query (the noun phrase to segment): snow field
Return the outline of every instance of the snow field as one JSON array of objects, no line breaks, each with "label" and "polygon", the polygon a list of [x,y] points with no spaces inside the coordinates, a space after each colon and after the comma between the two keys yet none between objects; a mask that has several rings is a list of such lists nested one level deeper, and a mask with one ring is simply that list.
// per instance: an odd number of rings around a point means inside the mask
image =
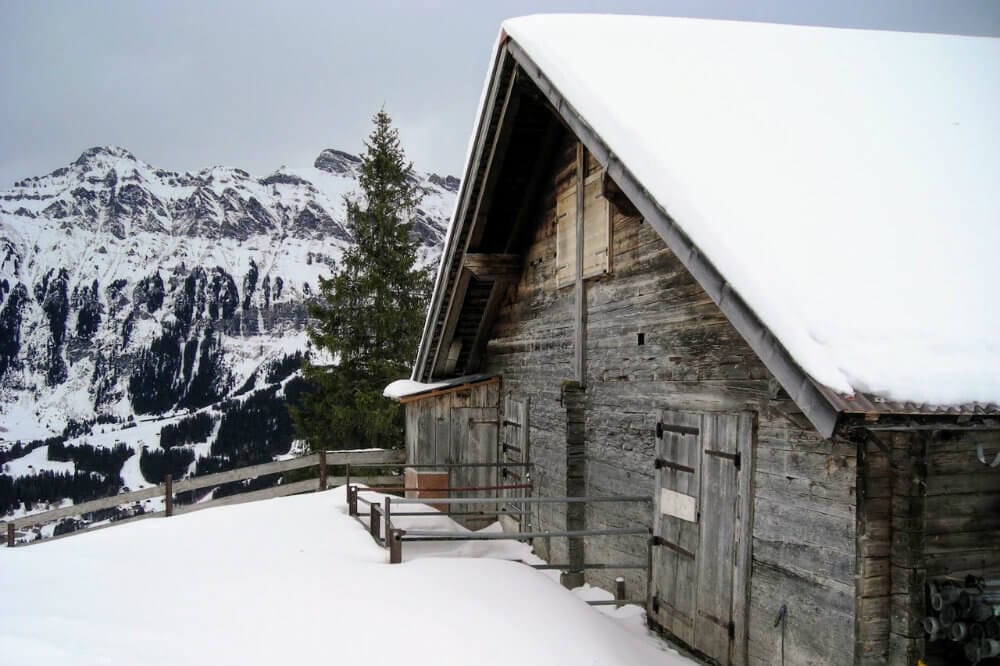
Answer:
[{"label": "snow field", "polygon": [[[387,565],[387,555],[347,513],[343,487],[326,492],[219,508],[161,520],[153,519],[0,553],[0,585],[6,602],[0,606],[0,640],[9,663],[77,665],[294,664],[325,660],[434,665],[584,664],[598,666],[677,666],[693,664],[646,634],[641,625],[641,609],[630,607],[605,614],[590,607],[545,574],[510,560],[532,558],[527,546],[514,542],[405,545],[403,565]],[[439,529],[460,529],[447,518],[400,519]]]}]

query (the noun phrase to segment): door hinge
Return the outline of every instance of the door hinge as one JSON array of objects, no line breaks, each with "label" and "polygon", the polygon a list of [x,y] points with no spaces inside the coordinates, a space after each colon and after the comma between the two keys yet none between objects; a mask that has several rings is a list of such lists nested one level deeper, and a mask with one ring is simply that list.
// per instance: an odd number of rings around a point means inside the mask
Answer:
[{"label": "door hinge", "polygon": [[660,536],[652,536],[649,540],[649,544],[654,547],[659,546],[664,547],[680,555],[693,559],[696,557],[695,553],[683,548],[677,544],[669,541]]},{"label": "door hinge", "polygon": [[695,472],[694,468],[661,458],[656,458],[654,461],[654,468],[658,470],[666,468],[682,472],[691,473]]},{"label": "door hinge", "polygon": [[727,632],[729,640],[731,641],[735,639],[735,623],[732,621],[730,621],[727,626]]},{"label": "door hinge", "polygon": [[703,452],[707,455],[732,461],[737,471],[741,470],[742,458],[741,453],[738,452],[734,454],[726,452],[713,450],[706,450]]},{"label": "door hinge", "polygon": [[659,422],[656,425],[656,434],[657,438],[662,439],[664,432],[668,432],[681,435],[698,436],[700,433],[700,429],[696,427],[690,426],[666,424]]}]

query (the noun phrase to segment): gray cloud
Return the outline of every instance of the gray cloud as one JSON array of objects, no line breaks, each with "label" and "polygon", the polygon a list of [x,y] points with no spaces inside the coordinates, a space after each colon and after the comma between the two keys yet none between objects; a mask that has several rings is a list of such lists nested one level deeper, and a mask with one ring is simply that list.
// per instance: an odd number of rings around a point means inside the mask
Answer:
[{"label": "gray cloud", "polygon": [[775,0],[753,3],[742,0],[551,0],[492,2],[469,0],[339,2],[153,1],[27,2],[0,0],[0,189],[23,177],[42,174],[69,162],[88,146],[119,144],[155,166],[187,171],[215,164],[238,166],[262,175],[282,165],[309,165],[324,146],[360,152],[373,113],[384,104],[400,129],[404,146],[419,168],[459,174],[490,52],[502,18],[529,13],[567,11],[622,12],[1000,36],[1000,4],[989,0],[921,0],[847,1]]}]

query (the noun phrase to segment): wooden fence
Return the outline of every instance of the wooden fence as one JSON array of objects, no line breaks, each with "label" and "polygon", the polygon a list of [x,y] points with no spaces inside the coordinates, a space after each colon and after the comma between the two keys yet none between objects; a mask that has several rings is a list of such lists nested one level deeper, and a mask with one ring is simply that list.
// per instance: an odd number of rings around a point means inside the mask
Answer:
[{"label": "wooden fence", "polygon": [[[346,483],[347,477],[327,475],[328,466],[385,467],[399,467],[405,460],[405,450],[366,449],[343,451],[322,451],[291,459],[245,467],[203,476],[189,478],[174,482],[168,475],[163,484],[30,515],[0,523],[0,535],[6,531],[8,548],[15,544],[17,531],[66,518],[113,508],[156,497],[165,497],[165,510],[161,513],[148,513],[113,522],[118,524],[155,515],[169,516],[210,508],[321,490]],[[202,489],[261,476],[317,466],[319,470],[318,478],[282,484],[269,488],[186,505],[173,505],[174,494]],[[376,476],[365,479],[374,484],[394,483],[399,477],[387,476]]]}]

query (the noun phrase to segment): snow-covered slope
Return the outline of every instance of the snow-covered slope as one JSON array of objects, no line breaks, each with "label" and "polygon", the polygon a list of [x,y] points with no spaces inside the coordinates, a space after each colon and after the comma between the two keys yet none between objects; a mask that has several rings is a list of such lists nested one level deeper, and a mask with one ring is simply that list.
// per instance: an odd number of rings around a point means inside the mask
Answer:
[{"label": "snow-covered slope", "polygon": [[[324,149],[311,168],[282,168],[260,179],[240,169],[216,166],[192,174],[154,168],[120,147],[100,147],[85,151],[76,161],[45,176],[24,179],[0,195],[0,455],[13,444],[62,434],[68,423],[102,420],[101,428],[84,428],[70,434],[67,444],[105,445],[104,438],[124,442],[136,450],[159,445],[147,427],[130,430],[121,427],[159,415],[204,410],[238,394],[244,397],[265,383],[274,389],[306,349],[307,301],[318,292],[318,277],[330,275],[351,239],[345,224],[345,197],[358,193],[359,157],[338,150]],[[414,172],[414,181],[423,194],[412,231],[421,243],[420,262],[436,262],[458,185],[456,178]],[[9,473],[61,469],[54,459],[51,466],[11,467]]]},{"label": "snow-covered slope", "polygon": [[[337,663],[401,663],[427,665],[599,664],[603,666],[694,666],[692,662],[650,637],[642,625],[643,609],[629,606],[602,614],[562,588],[553,578],[509,559],[533,560],[528,546],[514,542],[454,544],[407,544],[402,565],[388,565],[386,551],[375,545],[365,530],[346,514],[344,489],[207,510],[168,519],[154,518],[35,546],[0,550],[0,588],[11,603],[0,604],[0,640],[10,664],[165,664],[307,664],[335,655]],[[417,520],[448,530],[461,529],[447,518],[398,518],[401,526]]]},{"label": "snow-covered slope", "polygon": [[[88,419],[99,413],[122,416],[208,402],[196,392],[223,394],[242,383],[263,360],[304,348],[305,300],[317,290],[319,276],[330,273],[350,239],[344,223],[344,196],[357,190],[358,157],[326,149],[311,168],[279,170],[259,180],[237,168],[213,167],[194,174],[157,170],[121,148],[91,148],[70,165],[48,175],[20,181],[0,198],[0,405],[7,441],[60,432],[67,419]],[[424,262],[435,261],[457,184],[454,178],[415,174],[425,194],[416,223]],[[156,348],[156,341],[186,347],[164,357]],[[140,385],[144,359],[156,387]],[[214,373],[198,382],[199,366]]]}]

